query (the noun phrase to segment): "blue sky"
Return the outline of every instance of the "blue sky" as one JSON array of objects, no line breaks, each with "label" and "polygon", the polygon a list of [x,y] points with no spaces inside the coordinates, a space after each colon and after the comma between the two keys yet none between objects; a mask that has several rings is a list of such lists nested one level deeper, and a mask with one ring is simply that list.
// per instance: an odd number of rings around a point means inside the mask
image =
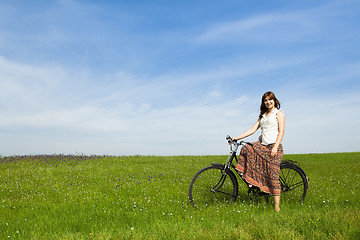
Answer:
[{"label": "blue sky", "polygon": [[[359,119],[360,115],[360,2],[351,0],[317,1],[273,1],[269,0],[249,1],[232,0],[216,1],[201,0],[189,1],[142,0],[126,1],[42,1],[0,0],[0,7],[0,142],[0,155],[45,154],[49,153],[131,155],[195,155],[228,154],[225,135],[238,135],[249,128],[257,120],[261,96],[271,89],[277,96],[286,115],[286,130],[283,142],[285,153],[301,153],[359,151],[360,135]],[[260,131],[247,140],[256,141]]]}]

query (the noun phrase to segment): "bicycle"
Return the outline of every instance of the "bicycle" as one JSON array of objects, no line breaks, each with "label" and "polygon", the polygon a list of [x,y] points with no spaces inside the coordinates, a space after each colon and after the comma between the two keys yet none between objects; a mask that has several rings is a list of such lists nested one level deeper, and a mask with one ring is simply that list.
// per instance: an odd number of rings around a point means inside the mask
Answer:
[{"label": "bicycle", "polygon": [[[242,141],[238,142],[232,140],[230,136],[227,136],[226,139],[230,146],[230,154],[226,163],[225,164],[217,163],[213,163],[209,166],[203,168],[195,174],[190,183],[188,195],[190,202],[194,207],[203,204],[207,204],[220,201],[233,202],[237,199],[239,187],[236,175],[240,176],[235,169],[233,162],[234,158],[237,163],[237,151],[239,147],[248,144],[252,145],[252,143]],[[296,201],[303,202],[307,194],[309,180],[304,171],[300,168],[299,163],[291,160],[282,160],[280,167],[280,174],[279,179],[281,186],[281,195],[282,201]],[[258,188],[253,186],[249,187],[246,181],[240,177],[248,189],[247,193],[250,198],[257,198],[261,196],[269,197],[269,194],[263,192]]]}]

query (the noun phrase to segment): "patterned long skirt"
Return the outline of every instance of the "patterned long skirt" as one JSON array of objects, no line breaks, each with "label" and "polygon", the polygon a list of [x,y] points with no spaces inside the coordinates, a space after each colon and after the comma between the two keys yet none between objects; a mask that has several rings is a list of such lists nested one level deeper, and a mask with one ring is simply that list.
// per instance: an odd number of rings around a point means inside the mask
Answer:
[{"label": "patterned long skirt", "polygon": [[258,187],[264,192],[269,193],[273,195],[280,195],[281,191],[281,188],[279,180],[280,169],[280,165],[283,155],[283,148],[281,143],[279,146],[278,151],[275,157],[270,156],[273,144],[267,145],[263,145],[259,142],[254,142],[252,146],[247,144],[241,149],[239,158],[236,167],[235,167],[242,177],[247,183]]}]

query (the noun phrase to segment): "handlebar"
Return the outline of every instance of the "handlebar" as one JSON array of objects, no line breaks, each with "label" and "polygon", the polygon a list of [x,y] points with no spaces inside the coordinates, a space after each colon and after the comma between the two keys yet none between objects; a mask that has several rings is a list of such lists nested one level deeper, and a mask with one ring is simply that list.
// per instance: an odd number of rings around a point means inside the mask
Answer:
[{"label": "handlebar", "polygon": [[234,144],[239,146],[242,145],[248,144],[252,146],[254,145],[250,142],[240,141],[239,143],[235,140],[236,141],[232,140],[232,139],[228,134],[226,137],[226,141],[227,140],[229,144]]}]

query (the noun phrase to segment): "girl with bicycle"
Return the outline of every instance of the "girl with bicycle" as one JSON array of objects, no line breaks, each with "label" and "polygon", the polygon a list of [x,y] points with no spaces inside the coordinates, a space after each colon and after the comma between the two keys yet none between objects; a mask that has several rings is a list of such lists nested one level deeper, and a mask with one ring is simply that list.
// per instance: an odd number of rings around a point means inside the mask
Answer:
[{"label": "girl with bicycle", "polygon": [[254,142],[252,146],[248,144],[241,149],[239,158],[235,168],[241,174],[243,179],[249,184],[249,188],[255,186],[260,188],[263,192],[272,194],[274,197],[274,208],[276,212],[280,211],[280,198],[281,188],[279,180],[280,166],[283,154],[283,148],[281,142],[284,136],[285,122],[285,117],[283,112],[280,108],[280,103],[273,92],[266,92],[262,98],[259,117],[253,126],[242,134],[231,139],[235,141],[245,138],[255,133],[259,128],[263,129],[258,142]]}]

